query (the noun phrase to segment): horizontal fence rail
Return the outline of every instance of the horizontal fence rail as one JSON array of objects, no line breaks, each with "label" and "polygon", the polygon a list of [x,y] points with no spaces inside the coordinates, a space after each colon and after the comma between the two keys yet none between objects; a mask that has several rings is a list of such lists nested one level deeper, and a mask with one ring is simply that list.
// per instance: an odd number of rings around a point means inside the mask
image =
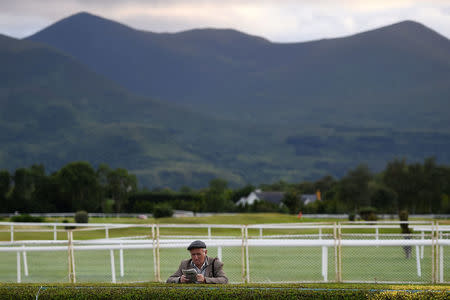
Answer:
[{"label": "horizontal fence rail", "polygon": [[[36,282],[49,281],[42,277],[45,272],[34,272],[40,268],[58,270],[52,273],[64,274],[58,280],[73,282],[82,281],[107,281],[110,275],[110,282],[162,281],[176,270],[179,261],[187,256],[186,247],[195,239],[203,239],[212,253],[225,263],[225,271],[230,273],[230,282],[417,282],[450,283],[450,226],[438,222],[420,221],[407,222],[413,233],[409,234],[400,234],[399,225],[406,222],[382,221],[375,222],[304,223],[237,225],[209,224],[91,224],[69,223],[20,223],[0,222],[0,232],[9,232],[12,239],[0,241],[0,281],[12,281],[2,279],[2,269],[13,271],[12,263],[15,259],[16,282],[29,281],[29,273],[41,274],[31,280]],[[52,232],[56,235],[53,240],[14,240],[14,233]],[[99,230],[105,230],[105,238],[74,239],[72,235]],[[171,231],[189,229],[204,230],[204,235],[185,235],[161,234],[161,230]],[[138,229],[141,235],[110,237],[109,231],[116,231]],[[60,259],[59,265],[46,265],[38,260],[47,260],[53,256]],[[56,232],[65,234],[66,239],[58,239]],[[273,270],[278,268],[285,271]],[[215,233],[222,231],[222,235]]]},{"label": "horizontal fence rail", "polygon": [[[142,216],[152,217],[152,214],[144,212],[145,213],[88,213],[88,217],[101,218],[123,218],[121,217],[137,218],[144,217]],[[324,219],[339,219],[346,220],[349,218],[349,214],[303,214],[302,216],[305,218]],[[199,212],[195,213],[192,211],[178,210],[174,210],[174,217],[187,217],[196,216],[198,217],[220,215],[228,214],[226,213],[203,213]],[[441,219],[450,219],[450,214],[410,214],[408,218],[430,219],[428,220]],[[29,215],[39,217],[59,217],[63,218],[67,217],[69,218],[75,216],[75,212],[67,212],[63,213],[29,213]],[[394,219],[398,218],[398,214],[377,214],[377,219]],[[12,217],[19,214],[17,213],[0,213],[0,217]],[[227,213],[230,215],[235,215],[235,213]],[[356,217],[360,217],[358,214]]]}]

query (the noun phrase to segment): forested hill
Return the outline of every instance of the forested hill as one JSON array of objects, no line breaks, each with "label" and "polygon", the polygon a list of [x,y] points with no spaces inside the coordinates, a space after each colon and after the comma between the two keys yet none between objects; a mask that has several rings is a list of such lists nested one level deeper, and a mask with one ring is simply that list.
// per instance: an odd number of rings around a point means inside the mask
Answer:
[{"label": "forested hill", "polygon": [[315,180],[326,175],[341,176],[360,163],[366,163],[373,171],[381,171],[387,162],[397,157],[417,162],[434,155],[439,163],[450,163],[450,49],[448,40],[418,23],[404,22],[345,38],[300,43],[280,44],[233,30],[203,29],[171,34],[160,34],[140,31],[83,12],[63,20],[22,41],[0,35],[0,169],[14,169],[41,163],[50,171],[57,170],[68,162],[86,160],[95,165],[106,163],[113,168],[122,167],[137,175],[141,184],[148,187],[205,187],[212,178],[221,177],[233,185],[269,183],[284,180],[292,182]]},{"label": "forested hill", "polygon": [[450,41],[442,36],[419,23],[407,21],[347,37],[289,44],[273,43],[262,38],[248,35],[234,30],[210,29],[192,30],[173,34],[138,31],[124,25],[86,13],[80,13],[62,20],[28,38],[51,45],[73,56],[97,72],[119,83],[133,92],[169,101],[177,102],[194,109],[225,118],[241,119],[276,124],[283,122],[295,127],[315,124],[369,126],[392,126],[396,128],[434,128],[449,127],[450,95]]},{"label": "forested hill", "polygon": [[[150,99],[133,95],[109,80],[91,71],[67,55],[42,44],[0,36],[0,165],[0,169],[13,169],[42,163],[50,172],[58,169],[70,161],[85,160],[95,164],[106,163],[113,167],[125,167],[137,175],[144,186],[159,186],[178,187],[184,184],[196,187],[206,186],[211,178],[221,177],[233,183],[244,183],[245,169],[251,169],[250,163],[257,163],[261,160],[262,146],[267,133],[258,128],[216,120]],[[272,179],[281,173],[272,167],[258,174],[260,178]],[[239,152],[246,161],[251,154],[254,161],[239,163],[235,155]],[[247,135],[253,136],[252,140],[248,140]],[[259,180],[254,175],[253,180]]]}]

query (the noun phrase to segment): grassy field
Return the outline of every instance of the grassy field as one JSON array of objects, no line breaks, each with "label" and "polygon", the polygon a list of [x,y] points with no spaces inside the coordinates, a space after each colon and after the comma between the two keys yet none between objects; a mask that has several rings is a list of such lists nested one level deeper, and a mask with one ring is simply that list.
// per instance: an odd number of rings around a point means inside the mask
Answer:
[{"label": "grassy field", "polygon": [[[342,247],[342,280],[347,281],[396,282],[431,282],[431,247],[425,247],[425,257],[420,261],[421,275],[417,275],[417,265],[414,246],[411,259],[406,259],[402,248],[398,246],[392,247]],[[278,247],[274,245],[273,247],[249,247],[250,281],[269,283],[276,282],[323,281],[322,266],[322,247]],[[239,214],[235,215],[219,215],[208,217],[168,218],[156,220],[161,224],[173,224],[177,223],[192,224],[194,228],[161,228],[161,235],[176,235],[180,236],[207,235],[207,228],[195,228],[196,224],[244,224],[318,222],[313,219],[298,219],[294,216],[278,214]],[[29,276],[24,276],[24,267],[22,263],[22,282],[68,282],[67,250],[58,252],[27,252]],[[124,276],[120,276],[119,251],[115,251],[115,266],[117,282],[146,282],[155,280],[152,250],[124,250]],[[103,251],[75,251],[77,282],[111,282],[110,254],[108,250]],[[242,282],[242,256],[240,247],[224,247],[222,251],[222,258],[225,264],[225,270],[231,282],[236,283]],[[189,257],[185,249],[160,249],[161,278],[164,280],[177,269],[181,259]],[[16,253],[0,252],[0,282],[16,282]],[[127,228],[123,229],[110,229],[109,233],[110,237],[151,235],[151,228]],[[113,223],[152,224],[155,220],[143,220],[135,218],[91,218],[89,223]],[[53,240],[53,232],[14,232],[15,240]],[[327,281],[336,280],[334,247],[328,247]],[[318,234],[317,229],[287,230],[264,229],[264,235],[279,234]],[[105,230],[74,232],[74,239],[105,238]],[[450,246],[444,249],[444,281],[450,282]],[[240,236],[241,229],[212,229],[212,236]],[[379,233],[400,233],[400,228],[381,229]],[[374,229],[353,229],[352,233],[374,233]],[[0,232],[0,240],[9,242],[10,232]],[[208,256],[217,256],[217,248],[209,247]],[[58,232],[58,239],[67,239],[66,232]],[[258,236],[259,230],[249,230],[249,235]],[[46,219],[51,222],[60,222],[62,219]],[[326,219],[321,222],[335,222],[340,220]],[[332,230],[323,230],[323,234],[332,234]]]},{"label": "grassy field", "polygon": [[[197,217],[167,218],[155,219],[151,218],[146,220],[135,218],[90,218],[89,223],[137,224],[141,225],[148,224],[192,224],[194,228],[161,228],[160,235],[207,235],[207,228],[196,228],[195,224],[250,224],[277,223],[324,222],[323,219],[299,219],[295,216],[283,214],[271,213],[264,214],[246,214],[224,215],[217,215],[205,217]],[[109,237],[152,235],[151,228],[126,228],[122,229],[109,229]],[[53,232],[46,233],[42,232],[35,233],[31,232],[15,232],[14,237],[15,240],[28,240],[53,239]],[[105,230],[98,230],[87,232],[74,232],[74,239],[88,239],[105,237]],[[230,236],[228,235],[239,236],[242,232],[238,229],[213,229],[213,235]],[[46,222],[61,222],[65,219],[72,223],[74,220],[70,218],[47,218]],[[0,241],[6,241],[10,240],[10,232],[0,232]],[[58,232],[58,239],[67,239],[67,234],[64,232]],[[268,230],[266,234],[279,234],[279,231]],[[259,234],[258,230],[250,230],[249,234],[254,235]],[[312,234],[317,233],[316,229],[307,231]],[[9,228],[0,226],[0,229],[9,230]],[[333,222],[338,220],[328,219],[327,222]],[[293,231],[283,231],[283,233],[288,234]]]},{"label": "grassy field", "polygon": [[[196,228],[195,224],[242,224],[246,225],[257,224],[286,223],[328,223],[341,222],[346,221],[341,219],[317,219],[307,218],[297,219],[298,216],[274,213],[259,213],[257,214],[232,214],[216,215],[205,217],[191,217],[151,219],[144,220],[136,218],[90,218],[89,223],[114,223],[137,224],[141,225],[148,224],[192,224],[194,228],[161,228],[160,235],[207,235],[207,228]],[[123,229],[109,229],[109,237],[152,235],[151,228],[127,228]],[[53,232],[14,232],[14,240],[30,240],[53,239]],[[304,229],[300,231],[295,229],[285,229],[281,230],[265,229],[263,234],[317,234],[319,230],[313,229]],[[89,239],[105,237],[105,230],[74,232],[74,239]],[[212,229],[212,234],[220,236],[239,236],[241,233],[239,229]],[[0,230],[4,230],[4,232],[0,232],[0,241],[10,241],[9,227],[0,226]],[[344,229],[342,233],[375,233],[374,229],[354,229],[348,230]],[[73,218],[47,218],[45,222],[61,222],[66,219],[70,222],[74,222]],[[379,233],[400,233],[400,227],[391,229],[381,229]],[[64,232],[58,232],[58,239],[67,239],[67,234]],[[256,236],[260,234],[257,229],[250,229],[248,234]],[[440,220],[440,224],[450,224],[450,220]],[[321,231],[325,234],[332,234],[332,229]],[[24,227],[17,229],[27,229]]]},{"label": "grassy field", "polygon": [[[424,257],[421,261],[421,276],[418,276],[414,248],[412,258],[406,259],[401,247],[343,247],[342,270],[343,268],[342,280],[347,281],[395,282],[420,282],[427,283],[431,282],[431,248],[426,246]],[[324,280],[321,271],[321,261],[322,249],[318,247],[249,247],[249,254],[250,278],[251,282],[292,282],[311,281],[320,282]],[[68,282],[67,251],[57,252],[27,252],[29,275],[24,277],[22,266],[22,282]],[[124,277],[120,276],[119,251],[115,251],[115,268],[117,282],[142,282],[155,280],[152,250],[124,250]],[[110,254],[108,250],[102,251],[75,251],[76,272],[77,282],[111,282],[111,275]],[[241,247],[229,247],[222,250],[222,259],[225,265],[224,269],[231,282],[236,283],[242,282]],[[180,260],[189,257],[186,249],[160,249],[161,277],[164,280],[174,272],[178,267]],[[0,282],[16,282],[16,253],[0,253]],[[334,248],[330,247],[328,251],[328,281],[335,281]],[[450,247],[446,248],[444,261],[446,261],[444,281],[450,282]],[[209,247],[208,255],[215,257],[218,249]]]}]

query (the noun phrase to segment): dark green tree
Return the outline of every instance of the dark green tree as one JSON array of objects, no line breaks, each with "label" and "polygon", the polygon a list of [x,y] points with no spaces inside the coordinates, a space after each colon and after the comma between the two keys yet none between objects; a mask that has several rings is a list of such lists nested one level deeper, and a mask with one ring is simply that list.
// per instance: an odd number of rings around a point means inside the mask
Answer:
[{"label": "dark green tree", "polygon": [[209,181],[209,187],[205,195],[206,211],[215,212],[222,212],[231,209],[233,205],[230,199],[231,195],[231,191],[228,190],[228,183],[225,179],[216,178]]},{"label": "dark green tree", "polygon": [[122,208],[126,203],[130,194],[137,192],[137,179],[135,175],[129,174],[127,170],[119,168],[118,169],[112,170],[107,174],[108,189],[111,196],[114,201],[115,212],[118,213],[122,212]]},{"label": "dark green tree", "polygon": [[393,161],[388,163],[384,172],[383,171],[382,180],[385,185],[394,191],[395,191],[398,197],[398,210],[408,209],[408,198],[410,194],[410,185],[408,181],[408,167],[405,160],[400,160],[396,159]]},{"label": "dark green tree", "polygon": [[407,210],[413,213],[419,212],[424,213],[430,213],[434,211],[439,211],[440,204],[444,186],[446,181],[441,179],[445,177],[441,174],[442,170],[436,166],[434,159],[426,159],[424,164],[416,163],[408,165],[404,160],[396,160],[388,164],[382,176],[384,184],[396,192],[398,196],[398,210]]},{"label": "dark green tree", "polygon": [[32,194],[32,202],[38,207],[37,212],[65,212],[70,211],[70,207],[64,206],[65,202],[60,200],[63,198],[61,196],[59,182],[56,174],[53,174],[49,176],[44,176],[36,178],[36,182],[35,187]]},{"label": "dark green tree", "polygon": [[[320,191],[322,200],[327,200],[328,198],[332,199],[333,197],[332,193],[331,193],[333,189],[337,184],[338,183],[332,176],[328,175],[327,175],[314,183],[315,191],[319,190]],[[328,194],[331,197],[327,197]]]},{"label": "dark green tree", "polygon": [[291,188],[291,184],[290,184],[283,180],[279,180],[279,181],[272,184],[263,184],[261,185],[261,189],[265,191],[286,191]]},{"label": "dark green tree", "polygon": [[358,165],[355,169],[350,171],[339,183],[338,193],[339,201],[347,204],[348,211],[357,213],[360,207],[370,206],[369,182],[374,177],[366,165]]},{"label": "dark green tree", "polygon": [[10,173],[6,170],[0,170],[0,203],[2,203],[0,209],[0,211],[5,212],[6,212],[10,211],[10,207],[11,203],[9,203],[9,199],[7,197],[11,187],[11,178]]},{"label": "dark green tree", "polygon": [[423,190],[426,192],[422,196],[422,203],[427,205],[427,211],[431,213],[438,213],[440,210],[441,200],[445,184],[444,179],[445,177],[443,169],[438,167],[436,163],[436,159],[433,157],[425,159],[423,166]]},{"label": "dark green tree", "polygon": [[289,209],[289,213],[292,214],[297,214],[302,210],[303,206],[303,204],[300,198],[300,194],[296,191],[295,190],[291,190],[287,192],[286,192],[282,200],[282,203]]},{"label": "dark green tree", "polygon": [[11,203],[13,203],[12,210],[16,211],[25,212],[29,212],[32,205],[31,198],[34,189],[33,180],[30,170],[25,168],[20,168],[15,171],[13,177],[14,187],[11,196]]},{"label": "dark green tree", "polygon": [[100,186],[102,195],[101,198],[101,211],[105,213],[106,212],[112,212],[111,206],[108,199],[111,198],[110,191],[108,183],[108,175],[111,171],[110,167],[106,164],[103,163],[98,166],[96,173],[97,178]]},{"label": "dark green tree", "polygon": [[408,199],[405,199],[406,203],[406,207],[414,213],[419,211],[423,212],[429,208],[429,207],[425,201],[426,198],[428,198],[428,192],[425,187],[425,181],[423,166],[419,163],[415,163],[407,166],[407,170],[406,177],[409,184],[407,191]]},{"label": "dark green tree", "polygon": [[377,185],[371,194],[371,200],[370,198],[371,206],[376,208],[378,212],[391,213],[397,213],[398,209],[397,208],[397,199],[398,197],[395,191],[385,186]]},{"label": "dark green tree", "polygon": [[299,191],[302,191],[303,194],[313,194],[316,192],[316,188],[314,183],[307,181],[299,183],[295,187],[295,189]]},{"label": "dark green tree", "polygon": [[62,199],[65,199],[68,203],[72,211],[85,210],[89,212],[95,212],[100,210],[102,194],[100,185],[95,171],[88,162],[72,162],[63,167],[58,173],[58,177],[62,195]]}]

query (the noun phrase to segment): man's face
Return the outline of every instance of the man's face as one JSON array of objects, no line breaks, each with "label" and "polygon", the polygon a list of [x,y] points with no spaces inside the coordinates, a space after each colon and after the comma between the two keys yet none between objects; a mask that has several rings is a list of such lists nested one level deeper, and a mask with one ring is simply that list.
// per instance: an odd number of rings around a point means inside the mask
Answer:
[{"label": "man's face", "polygon": [[202,266],[204,262],[206,257],[207,251],[206,249],[198,248],[194,249],[191,249],[190,252],[192,260],[197,267],[201,267]]}]

